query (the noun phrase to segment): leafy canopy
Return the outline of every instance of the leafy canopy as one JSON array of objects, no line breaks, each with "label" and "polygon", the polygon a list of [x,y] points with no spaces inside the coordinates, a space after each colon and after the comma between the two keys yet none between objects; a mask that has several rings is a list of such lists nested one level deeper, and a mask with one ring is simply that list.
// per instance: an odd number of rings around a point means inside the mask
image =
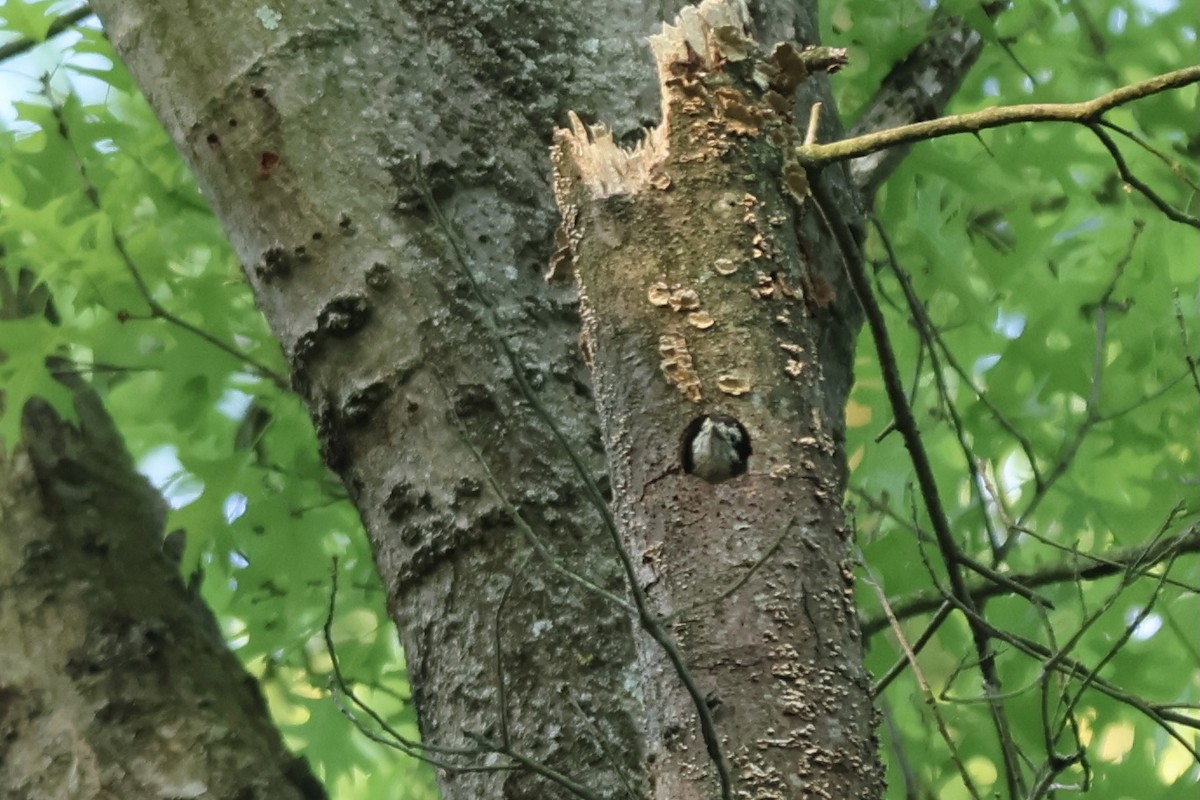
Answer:
[{"label": "leafy canopy", "polygon": [[[50,290],[52,313],[0,319],[3,442],[11,448],[25,397],[45,395],[67,412],[68,397],[44,366],[47,356],[64,356],[101,391],[132,452],[173,503],[169,528],[187,532],[182,571],[197,575],[234,648],[263,685],[278,723],[338,797],[434,798],[430,771],[357,735],[329,698],[331,664],[322,639],[335,555],[341,585],[333,628],[342,668],[376,710],[413,739],[416,729],[401,658],[362,531],[340,485],[324,470],[306,413],[277,380],[287,368],[241,277],[238,264],[189,174],[101,35],[86,26],[5,64],[23,79],[0,130],[0,297],[31,297],[31,276]],[[918,145],[876,198],[878,221],[866,248],[949,518],[964,553],[1016,576],[1076,559],[1081,570],[1121,549],[1176,535],[1196,520],[1199,389],[1185,359],[1197,353],[1199,239],[1119,181],[1110,154],[1083,128],[1050,124],[1010,127]],[[1196,727],[1157,723],[1122,697],[1195,708],[1200,692],[1198,558],[1130,565],[1101,580],[1057,580],[1037,589],[1050,608],[1003,595],[985,605],[994,626],[1097,671],[1095,682],[1047,675],[1046,661],[1001,640],[998,661],[1013,747],[1040,765],[1049,747],[1066,756],[1085,745],[1088,759],[1057,776],[1065,784],[1091,781],[1099,796],[1193,798],[1199,778]],[[988,44],[949,112],[1007,103],[1080,100],[1195,60],[1196,8],[1179,2],[1018,3],[993,22],[964,0],[945,5],[976,24]],[[879,696],[892,798],[913,789],[946,799],[1002,790],[1004,770],[962,615],[952,615],[924,647]],[[865,565],[859,593],[865,621],[880,623],[869,638],[869,667],[880,677],[905,658],[872,584],[898,609],[944,580],[904,449],[895,433],[876,441],[892,418],[870,341],[863,336],[850,410],[851,493]],[[847,122],[868,103],[881,79],[926,33],[932,6],[846,0],[821,4],[824,41],[851,47],[851,66],[833,80]],[[1144,100],[1110,116],[1150,146],[1121,141],[1132,169],[1177,209],[1196,209],[1197,93],[1194,87]],[[12,1],[0,8],[0,30],[39,41],[61,4]],[[930,623],[928,611],[903,615],[898,627],[911,644]],[[921,314],[906,302],[900,275],[910,278]],[[921,698],[933,696],[945,736]]]}]

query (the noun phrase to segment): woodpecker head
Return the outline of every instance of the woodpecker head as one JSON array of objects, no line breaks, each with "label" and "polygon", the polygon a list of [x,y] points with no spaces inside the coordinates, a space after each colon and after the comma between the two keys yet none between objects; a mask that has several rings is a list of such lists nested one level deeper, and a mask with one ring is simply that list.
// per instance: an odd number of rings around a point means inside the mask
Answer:
[{"label": "woodpecker head", "polygon": [[749,457],[752,453],[750,437],[746,429],[739,420],[731,416],[720,414],[706,414],[697,417],[688,424],[681,437],[680,462],[685,473],[695,475],[710,483],[719,483],[744,474],[747,470]]}]

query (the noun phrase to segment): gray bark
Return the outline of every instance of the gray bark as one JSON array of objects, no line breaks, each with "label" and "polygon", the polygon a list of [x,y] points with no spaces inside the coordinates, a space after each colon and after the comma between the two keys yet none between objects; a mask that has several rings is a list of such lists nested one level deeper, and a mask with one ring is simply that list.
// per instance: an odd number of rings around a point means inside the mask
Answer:
[{"label": "gray bark", "polygon": [[[646,791],[643,722],[647,677],[635,661],[634,622],[624,610],[547,566],[547,558],[608,591],[624,594],[617,558],[578,470],[602,480],[604,454],[589,383],[577,353],[578,321],[573,290],[542,281],[556,219],[548,184],[550,131],[574,108],[627,134],[658,117],[653,70],[643,38],[679,4],[518,2],[275,3],[279,17],[259,17],[245,3],[95,2],[110,37],[185,157],[231,237],[260,306],[291,359],[294,384],[309,404],[329,465],[342,477],[365,522],[404,646],[425,740],[432,745],[499,750],[518,749],[604,796]],[[824,266],[840,306],[816,335],[826,363],[822,413],[840,465],[841,405],[849,385],[855,312],[833,263]],[[566,793],[528,770],[476,772],[441,769],[439,777],[445,797],[559,797]],[[763,41],[813,41],[813,3],[755,2],[756,35]],[[464,767],[509,762],[483,753],[450,761]],[[834,187],[852,208],[848,182]]]},{"label": "gray bark", "polygon": [[182,585],[176,566],[162,552],[165,503],[136,470],[97,397],[72,377],[79,423],[66,423],[45,402],[31,399],[24,410],[21,445],[0,455],[0,621],[4,644],[0,651],[0,797],[24,800],[56,800],[67,797],[116,798],[322,798],[326,795],[303,761],[286,752],[256,686],[226,646],[208,609]]},{"label": "gray bark", "polygon": [[[983,49],[983,37],[962,20],[939,11],[933,18],[929,35],[892,68],[870,102],[858,117],[848,134],[854,136],[938,117],[959,88]],[[853,180],[865,197],[872,197],[909,152],[909,147],[896,147],[879,151],[854,161],[850,167]],[[1000,14],[1006,4],[992,2],[988,7],[989,13]]]}]

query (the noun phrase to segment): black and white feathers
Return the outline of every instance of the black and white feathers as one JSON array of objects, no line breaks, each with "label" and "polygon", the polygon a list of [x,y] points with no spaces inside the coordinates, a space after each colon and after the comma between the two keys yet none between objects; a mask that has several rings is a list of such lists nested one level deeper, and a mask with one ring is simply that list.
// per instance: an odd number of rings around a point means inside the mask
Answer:
[{"label": "black and white feathers", "polygon": [[752,453],[750,437],[742,423],[734,417],[721,414],[706,414],[697,417],[690,422],[681,436],[680,461],[685,473],[695,475],[710,483],[719,483],[741,475],[747,471],[749,458]]}]

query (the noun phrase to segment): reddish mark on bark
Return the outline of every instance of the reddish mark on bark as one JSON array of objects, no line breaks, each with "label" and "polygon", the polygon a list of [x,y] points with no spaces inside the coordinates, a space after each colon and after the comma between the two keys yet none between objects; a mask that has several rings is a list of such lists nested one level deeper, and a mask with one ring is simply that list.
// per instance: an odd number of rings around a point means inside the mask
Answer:
[{"label": "reddish mark on bark", "polygon": [[260,156],[259,173],[259,177],[264,180],[270,177],[277,167],[280,161],[279,155],[271,151],[263,151]]},{"label": "reddish mark on bark", "polygon": [[835,302],[837,298],[837,292],[831,283],[821,275],[817,274],[813,274],[809,277],[811,281],[810,294],[813,303],[819,310],[825,310]]}]

